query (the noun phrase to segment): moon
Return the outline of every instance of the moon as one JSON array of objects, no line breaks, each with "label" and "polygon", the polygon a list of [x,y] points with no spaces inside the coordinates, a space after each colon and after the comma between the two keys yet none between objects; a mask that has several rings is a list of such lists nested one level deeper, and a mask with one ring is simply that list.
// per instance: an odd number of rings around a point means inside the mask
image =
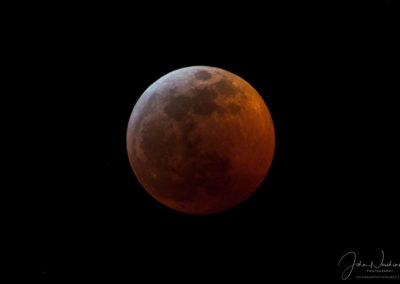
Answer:
[{"label": "moon", "polygon": [[156,81],[145,90],[134,107],[129,120],[126,139],[129,161],[134,173],[142,186],[151,196],[162,204],[176,211],[193,214],[212,214],[227,210],[241,203],[255,192],[266,176],[272,163],[275,147],[275,134],[273,122],[268,108],[261,96],[252,86],[239,76],[219,68],[204,66],[193,66],[176,70],[167,74]]}]

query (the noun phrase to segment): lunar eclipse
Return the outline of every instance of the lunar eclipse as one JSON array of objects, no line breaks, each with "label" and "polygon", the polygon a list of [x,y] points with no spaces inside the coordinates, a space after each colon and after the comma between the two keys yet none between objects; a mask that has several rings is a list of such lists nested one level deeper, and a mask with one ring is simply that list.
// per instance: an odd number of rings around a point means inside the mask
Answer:
[{"label": "lunar eclipse", "polygon": [[257,91],[241,77],[219,68],[203,66],[195,66],[179,69],[167,74],[156,81],[142,94],[134,107],[129,120],[126,137],[128,157],[132,168],[140,183],[151,196],[164,205],[179,212],[194,214],[210,214],[224,211],[238,205],[254,193],[267,175],[273,159],[275,144],[275,135],[273,122],[266,104]]}]

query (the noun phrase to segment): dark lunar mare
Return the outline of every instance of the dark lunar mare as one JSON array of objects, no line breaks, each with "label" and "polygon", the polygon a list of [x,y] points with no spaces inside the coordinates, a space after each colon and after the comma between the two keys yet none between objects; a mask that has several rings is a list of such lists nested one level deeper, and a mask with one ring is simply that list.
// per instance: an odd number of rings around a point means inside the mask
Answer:
[{"label": "dark lunar mare", "polygon": [[[230,159],[213,151],[201,154],[198,148],[200,141],[190,139],[190,133],[196,129],[196,123],[192,116],[188,114],[191,110],[195,115],[206,116],[211,115],[214,111],[224,112],[224,110],[215,103],[215,99],[220,91],[221,86],[229,86],[229,84],[219,82],[213,85],[204,87],[197,87],[190,90],[193,96],[189,97],[172,90],[168,93],[175,93],[174,96],[166,97],[167,102],[164,108],[165,114],[179,125],[179,129],[181,133],[181,137],[178,141],[177,134],[167,130],[166,122],[158,119],[153,120],[144,126],[140,134],[142,138],[141,147],[146,156],[148,163],[147,167],[155,167],[157,173],[165,173],[165,176],[159,176],[152,181],[156,185],[151,188],[164,198],[172,198],[177,201],[183,201],[192,200],[197,194],[199,190],[203,190],[207,194],[215,196],[227,181],[227,174],[230,168]],[[177,151],[185,153],[182,158],[183,162],[171,167],[169,162],[170,156],[177,155]],[[239,106],[232,104],[229,108],[232,112],[236,113],[241,110]],[[173,182],[170,181],[171,169],[180,179]],[[210,78],[202,73],[201,78]],[[177,145],[182,146],[185,150],[181,150]],[[175,189],[171,195],[171,188]]]}]

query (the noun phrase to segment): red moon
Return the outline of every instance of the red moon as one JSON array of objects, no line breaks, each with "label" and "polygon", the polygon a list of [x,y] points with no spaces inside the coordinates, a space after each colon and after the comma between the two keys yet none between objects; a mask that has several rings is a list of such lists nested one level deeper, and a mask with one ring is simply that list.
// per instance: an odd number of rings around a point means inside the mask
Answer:
[{"label": "red moon", "polygon": [[194,66],[176,70],[160,78],[149,87],[138,100],[132,112],[127,129],[127,150],[131,166],[140,183],[151,196],[164,205],[179,212],[194,214],[210,214],[224,211],[238,205],[254,193],[266,176],[272,163],[275,146],[275,135],[273,122],[269,111],[264,101],[255,89],[239,76],[219,68],[203,66]]}]

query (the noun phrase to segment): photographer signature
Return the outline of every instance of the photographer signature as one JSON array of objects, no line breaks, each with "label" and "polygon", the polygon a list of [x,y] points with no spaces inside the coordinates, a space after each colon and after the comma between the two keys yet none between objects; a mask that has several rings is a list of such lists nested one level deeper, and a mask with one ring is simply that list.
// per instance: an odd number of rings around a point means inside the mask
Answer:
[{"label": "photographer signature", "polygon": [[400,268],[400,263],[392,263],[392,260],[388,261],[390,262],[385,262],[385,257],[383,249],[381,252],[382,253],[382,257],[380,262],[377,266],[372,260],[368,265],[367,263],[363,263],[362,260],[358,260],[355,252],[349,252],[342,256],[338,262],[338,266],[341,267],[342,263],[345,259],[350,261],[350,265],[346,266],[342,274],[342,280],[347,280],[351,275],[355,267],[360,267],[372,269],[376,269],[393,267]]}]

